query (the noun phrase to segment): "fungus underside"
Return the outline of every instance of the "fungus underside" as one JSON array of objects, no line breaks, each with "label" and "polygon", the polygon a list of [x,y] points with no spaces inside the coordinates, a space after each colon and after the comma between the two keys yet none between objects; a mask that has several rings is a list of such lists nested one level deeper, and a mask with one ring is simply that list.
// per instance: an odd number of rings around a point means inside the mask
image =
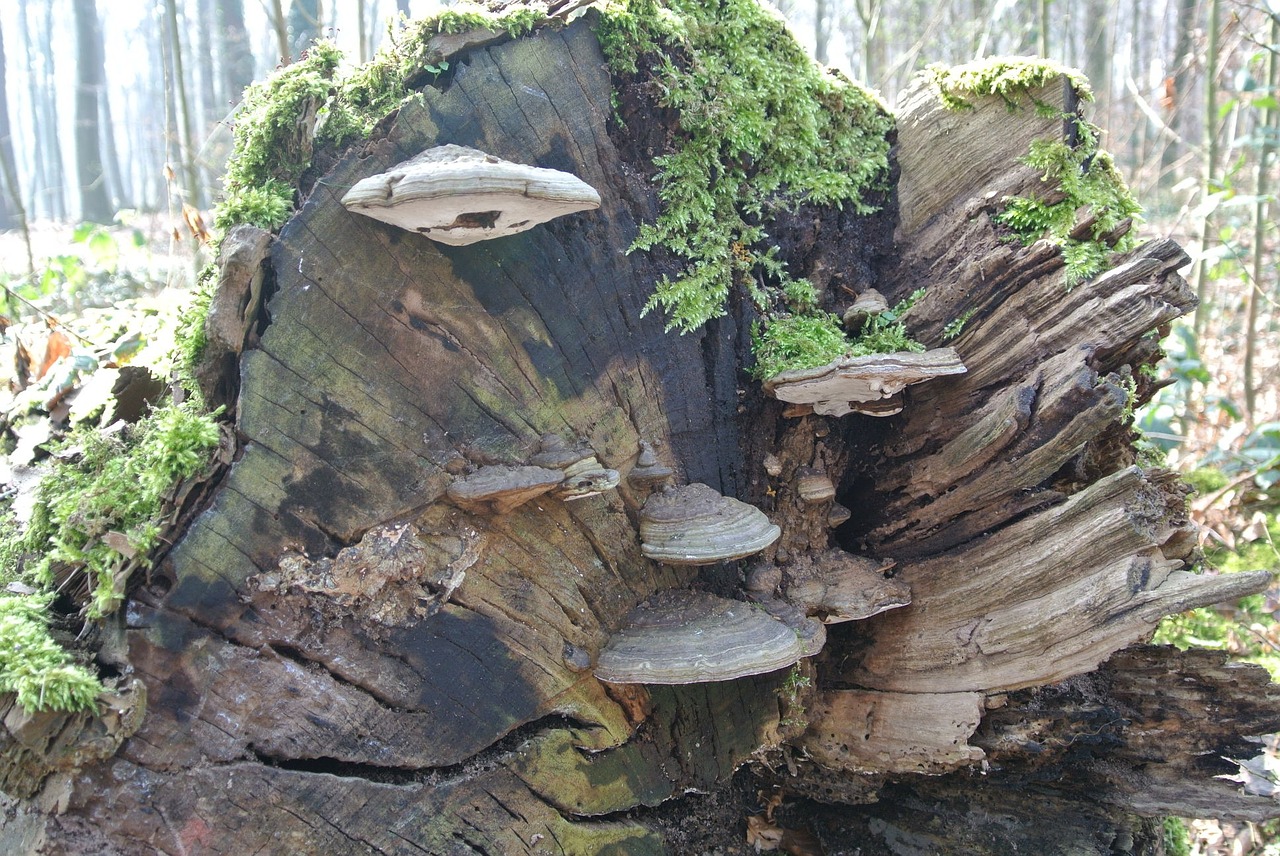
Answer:
[{"label": "fungus underside", "polygon": [[[1005,208],[994,219],[1011,229],[1025,245],[1044,239],[1060,249],[1065,265],[1065,283],[1070,288],[1104,270],[1110,252],[1130,250],[1137,242],[1131,231],[1112,241],[1108,238],[1127,220],[1136,220],[1142,210],[1116,169],[1110,154],[1099,148],[1100,129],[1071,112],[1065,115],[1059,108],[1034,99],[1031,93],[1063,78],[1078,100],[1091,101],[1093,94],[1081,73],[1046,60],[1017,57],[989,59],[951,68],[935,65],[927,68],[925,76],[944,105],[953,110],[973,109],[972,97],[1000,97],[1010,111],[1020,109],[1028,98],[1039,114],[1066,119],[1075,128],[1075,145],[1061,139],[1035,139],[1021,162],[1042,172],[1042,182],[1054,184],[1055,192],[1045,198],[1014,196],[1004,198]],[[1074,236],[1081,211],[1093,218],[1084,237]]]},{"label": "fungus underside", "polygon": [[839,355],[849,344],[834,317],[817,309],[817,295],[808,281],[791,276],[762,225],[773,211],[806,202],[846,207],[863,214],[875,210],[866,198],[888,188],[888,136],[894,121],[875,96],[850,81],[822,71],[802,49],[780,19],[751,0],[634,0],[605,9],[597,33],[615,77],[635,75],[643,64],[661,89],[660,104],[678,111],[680,128],[671,152],[657,158],[660,212],[655,222],[643,226],[631,250],[648,250],[661,245],[685,263],[677,277],[660,279],[644,310],[662,309],[667,315],[668,329],[690,332],[724,313],[731,288],[743,286],[764,318],[756,341],[785,340],[789,346],[773,349],[787,368],[807,367],[826,355]]}]

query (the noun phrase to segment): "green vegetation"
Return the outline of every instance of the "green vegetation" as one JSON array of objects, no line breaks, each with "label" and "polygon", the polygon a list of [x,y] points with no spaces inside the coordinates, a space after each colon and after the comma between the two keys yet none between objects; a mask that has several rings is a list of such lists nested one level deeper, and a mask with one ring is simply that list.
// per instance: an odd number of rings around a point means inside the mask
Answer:
[{"label": "green vegetation", "polygon": [[[1243,598],[1229,610],[1212,607],[1204,607],[1164,618],[1153,640],[1157,644],[1172,644],[1180,648],[1199,647],[1229,651],[1237,659],[1258,664],[1268,669],[1274,680],[1280,680],[1280,627],[1274,618],[1275,606],[1265,593]],[[1262,537],[1254,541],[1241,543],[1233,550],[1220,546],[1206,549],[1206,562],[1223,573],[1270,568],[1275,569],[1280,563],[1280,553],[1275,546],[1280,538],[1280,522],[1275,515],[1268,515]],[[1188,480],[1203,479],[1204,470],[1200,470],[1201,475]]]},{"label": "green vegetation", "polygon": [[946,107],[953,110],[975,109],[975,105],[966,97],[996,96],[1002,99],[1011,111],[1019,108],[1022,98],[1030,97],[1030,93],[1065,77],[1080,99],[1089,101],[1093,100],[1093,94],[1088,82],[1080,72],[1049,60],[1024,57],[995,57],[957,66],[929,65],[923,74]]},{"label": "green vegetation", "polygon": [[82,571],[87,576],[85,613],[90,619],[104,616],[119,607],[132,569],[149,566],[149,554],[159,546],[169,508],[166,498],[177,484],[204,471],[219,440],[219,430],[213,417],[189,404],[160,407],[145,420],[112,434],[89,425],[75,428],[54,452],[51,468],[38,485],[34,514],[24,530],[9,516],[0,527],[0,583],[30,594],[0,594],[0,692],[12,691],[26,709],[89,710],[102,686],[96,677],[55,641],[49,633],[50,609],[56,585]]},{"label": "green vegetation", "polygon": [[1191,856],[1191,845],[1190,836],[1185,822],[1179,818],[1170,816],[1162,819],[1163,831],[1164,852],[1169,856]]},{"label": "green vegetation", "polygon": [[[956,67],[929,66],[924,74],[945,106],[954,110],[975,109],[971,97],[1000,97],[1010,111],[1021,108],[1023,99],[1030,99],[1038,112],[1051,118],[1062,118],[1074,124],[1079,139],[1073,144],[1057,139],[1034,140],[1022,162],[1042,172],[1042,181],[1055,184],[1054,203],[1031,197],[1008,197],[996,221],[1009,227],[1026,245],[1043,238],[1059,248],[1066,264],[1066,282],[1069,288],[1103,271],[1111,247],[1103,240],[1127,219],[1136,218],[1141,209],[1118,172],[1110,155],[1098,147],[1099,129],[1071,112],[1064,114],[1055,106],[1035,99],[1033,92],[1065,77],[1078,99],[1091,102],[1093,94],[1085,78],[1077,71],[1046,60],[1015,57],[984,60]],[[1074,235],[1081,210],[1093,218],[1084,236]],[[1113,250],[1124,251],[1136,244],[1131,232],[1118,240]]]},{"label": "green vegetation", "polygon": [[[797,289],[761,224],[775,207],[793,207],[803,202],[848,206],[861,213],[875,210],[865,197],[887,187],[889,114],[874,96],[851,82],[825,73],[804,53],[780,19],[749,0],[666,0],[635,0],[605,11],[597,34],[615,75],[633,75],[641,65],[651,66],[662,90],[661,105],[679,110],[680,131],[671,154],[656,158],[661,209],[656,222],[643,226],[632,250],[663,246],[687,263],[680,276],[661,279],[645,310],[665,309],[670,327],[686,333],[725,313],[730,288],[744,286],[762,312],[777,312]],[[793,324],[791,333],[822,327],[820,315],[805,325]]]},{"label": "green vegetation", "polygon": [[924,351],[924,346],[908,335],[902,316],[924,295],[924,290],[918,290],[891,309],[869,319],[857,336],[851,339],[845,335],[839,318],[828,313],[818,312],[774,317],[767,326],[758,324],[753,327],[753,347],[757,362],[750,371],[759,379],[772,377],[783,371],[817,367],[844,356],[857,357],[883,353]]},{"label": "green vegetation", "polygon": [[[1102,239],[1119,227],[1124,220],[1137,218],[1141,208],[1118,173],[1109,154],[1097,148],[1097,127],[1079,121],[1080,144],[1073,147],[1060,140],[1035,140],[1023,162],[1043,172],[1042,181],[1054,183],[1061,198],[1054,202],[1020,196],[1005,198],[1006,208],[995,219],[1013,230],[1025,244],[1044,239],[1059,247],[1066,263],[1066,284],[1070,287],[1095,275],[1104,269],[1108,255],[1113,249]],[[1081,209],[1093,218],[1085,237],[1073,237]],[[1131,231],[1115,243],[1114,251],[1126,251],[1137,242]]]},{"label": "green vegetation", "polygon": [[975,309],[969,309],[956,318],[946,324],[943,329],[942,336],[945,341],[949,341],[959,336],[967,322],[972,318],[976,311]]},{"label": "green vegetation", "polygon": [[11,594],[0,595],[0,692],[15,692],[19,704],[28,710],[53,710],[70,711],[93,709],[102,686],[94,674],[74,661],[72,655],[52,638],[48,631],[49,607],[54,597],[52,592],[31,595]]},{"label": "green vegetation", "polygon": [[166,495],[178,483],[203,471],[219,441],[219,430],[213,418],[189,403],[158,408],[145,420],[112,434],[87,425],[75,428],[54,452],[54,464],[39,486],[35,511],[25,533],[11,535],[0,554],[9,560],[32,555],[34,562],[19,575],[15,562],[0,568],[0,575],[47,587],[53,584],[57,567],[81,568],[88,577],[89,597],[86,614],[93,619],[108,614],[120,604],[126,581],[119,574],[136,556],[145,567],[147,554],[159,545]]}]

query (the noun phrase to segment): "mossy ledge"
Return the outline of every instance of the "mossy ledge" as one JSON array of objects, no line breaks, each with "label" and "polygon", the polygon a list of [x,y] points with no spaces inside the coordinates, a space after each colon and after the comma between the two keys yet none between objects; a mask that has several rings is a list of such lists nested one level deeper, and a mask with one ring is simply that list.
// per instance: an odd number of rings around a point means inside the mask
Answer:
[{"label": "mossy ledge", "polygon": [[[1013,196],[1004,198],[1004,209],[994,219],[1011,230],[1025,244],[1045,239],[1061,250],[1065,264],[1065,282],[1069,288],[1105,270],[1108,254],[1129,250],[1137,243],[1130,230],[1142,209],[1120,176],[1109,153],[1099,147],[1101,130],[1075,113],[1075,102],[1093,100],[1093,93],[1082,73],[1048,60],[1022,57],[999,57],[950,68],[932,64],[923,74],[947,109],[965,110],[974,108],[973,98],[1000,98],[1010,111],[1032,107],[1042,115],[1063,118],[1071,139],[1042,139],[1033,141],[1022,162],[1042,172],[1042,180],[1054,188],[1043,197]],[[1069,91],[1067,112],[1035,98],[1035,92],[1062,80]]]},{"label": "mossy ledge", "polygon": [[137,423],[111,433],[90,425],[75,429],[54,452],[49,468],[37,489],[33,514],[24,528],[9,515],[0,528],[0,580],[10,593],[0,596],[0,692],[13,692],[26,710],[92,710],[103,687],[96,675],[70,651],[58,645],[49,630],[56,617],[49,611],[57,591],[70,598],[88,620],[100,619],[120,607],[133,570],[150,567],[151,558],[162,546],[176,486],[204,472],[221,437],[215,414],[205,414],[193,403],[163,405]]}]

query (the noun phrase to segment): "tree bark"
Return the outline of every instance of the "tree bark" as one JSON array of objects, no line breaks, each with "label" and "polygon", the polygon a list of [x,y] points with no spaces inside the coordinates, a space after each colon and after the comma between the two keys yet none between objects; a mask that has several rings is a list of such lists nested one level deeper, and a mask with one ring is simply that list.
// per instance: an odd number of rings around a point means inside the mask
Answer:
[{"label": "tree bark", "polygon": [[215,7],[219,48],[223,78],[222,92],[228,108],[238,103],[245,88],[254,80],[254,62],[249,36],[244,21],[243,0],[220,0]]},{"label": "tree bark", "polygon": [[[205,394],[234,410],[238,450],[103,648],[133,675],[107,721],[6,721],[10,803],[0,843],[52,852],[749,853],[748,827],[818,843],[809,852],[1144,853],[1158,825],[1145,818],[1177,808],[1251,818],[1269,809],[1212,779],[1252,736],[1279,729],[1275,691],[1256,670],[1225,666],[1219,656],[1125,647],[1147,638],[1160,614],[1262,588],[1270,576],[1196,577],[1182,570],[1194,544],[1176,477],[1134,465],[1127,400],[1152,394],[1142,367],[1160,359],[1155,330],[1192,306],[1176,246],[1160,241],[1129,253],[1097,281],[1066,290],[1057,250],[1005,242],[989,216],[1003,195],[1041,187],[1040,175],[1018,163],[1031,139],[1062,134],[1062,121],[992,103],[952,114],[925,90],[908,99],[898,123],[896,204],[871,217],[811,205],[775,213],[769,231],[794,275],[808,276],[834,311],[872,283],[892,301],[927,286],[911,315],[912,333],[935,346],[956,317],[973,310],[954,344],[970,371],[908,389],[897,417],[820,417],[771,399],[744,373],[754,312],[745,298],[697,333],[678,337],[642,309],[654,282],[675,265],[662,251],[624,253],[659,204],[648,177],[673,125],[647,78],[611,80],[592,30],[594,16],[452,57],[449,86],[427,89],[348,152],[321,153],[302,187],[306,202],[276,236],[242,226],[223,242]],[[691,587],[725,596],[791,597],[816,580],[829,592],[851,551],[910,585],[912,604],[831,628],[824,652],[790,671],[680,687],[605,683],[592,676],[592,661],[633,608],[657,591]],[[356,182],[446,142],[577,175],[601,193],[601,206],[506,238],[453,248],[346,211],[339,199]],[[629,480],[646,443],[683,483],[701,482],[763,509],[783,535],[755,559],[692,569],[645,559],[636,529],[649,488]],[[547,434],[587,446],[621,477],[617,489],[570,502],[546,495],[497,514],[450,498],[449,487],[477,467],[528,464]],[[841,525],[832,499],[806,497],[800,483],[824,472],[853,519]],[[773,787],[781,804],[758,809],[758,792]],[[1058,84],[1034,95],[1063,104]]]},{"label": "tree bark", "polygon": [[100,25],[95,0],[75,0],[73,6],[75,25],[77,58],[76,67],[75,130],[80,208],[81,219],[101,223],[111,223],[115,210],[108,196],[102,161],[100,140],[99,101],[104,84],[101,74],[103,67]]}]

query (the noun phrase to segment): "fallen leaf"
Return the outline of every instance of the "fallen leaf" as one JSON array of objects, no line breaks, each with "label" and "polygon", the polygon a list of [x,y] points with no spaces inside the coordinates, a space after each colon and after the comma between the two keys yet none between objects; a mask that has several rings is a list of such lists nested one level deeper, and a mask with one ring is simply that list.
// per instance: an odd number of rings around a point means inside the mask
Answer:
[{"label": "fallen leaf", "polygon": [[69,338],[59,330],[52,328],[46,342],[45,353],[38,372],[34,379],[42,379],[59,359],[70,356],[72,348]]},{"label": "fallen leaf", "polygon": [[764,815],[751,815],[746,818],[747,825],[746,836],[746,843],[754,848],[756,852],[773,851],[778,850],[783,838],[783,830],[769,822]]}]

